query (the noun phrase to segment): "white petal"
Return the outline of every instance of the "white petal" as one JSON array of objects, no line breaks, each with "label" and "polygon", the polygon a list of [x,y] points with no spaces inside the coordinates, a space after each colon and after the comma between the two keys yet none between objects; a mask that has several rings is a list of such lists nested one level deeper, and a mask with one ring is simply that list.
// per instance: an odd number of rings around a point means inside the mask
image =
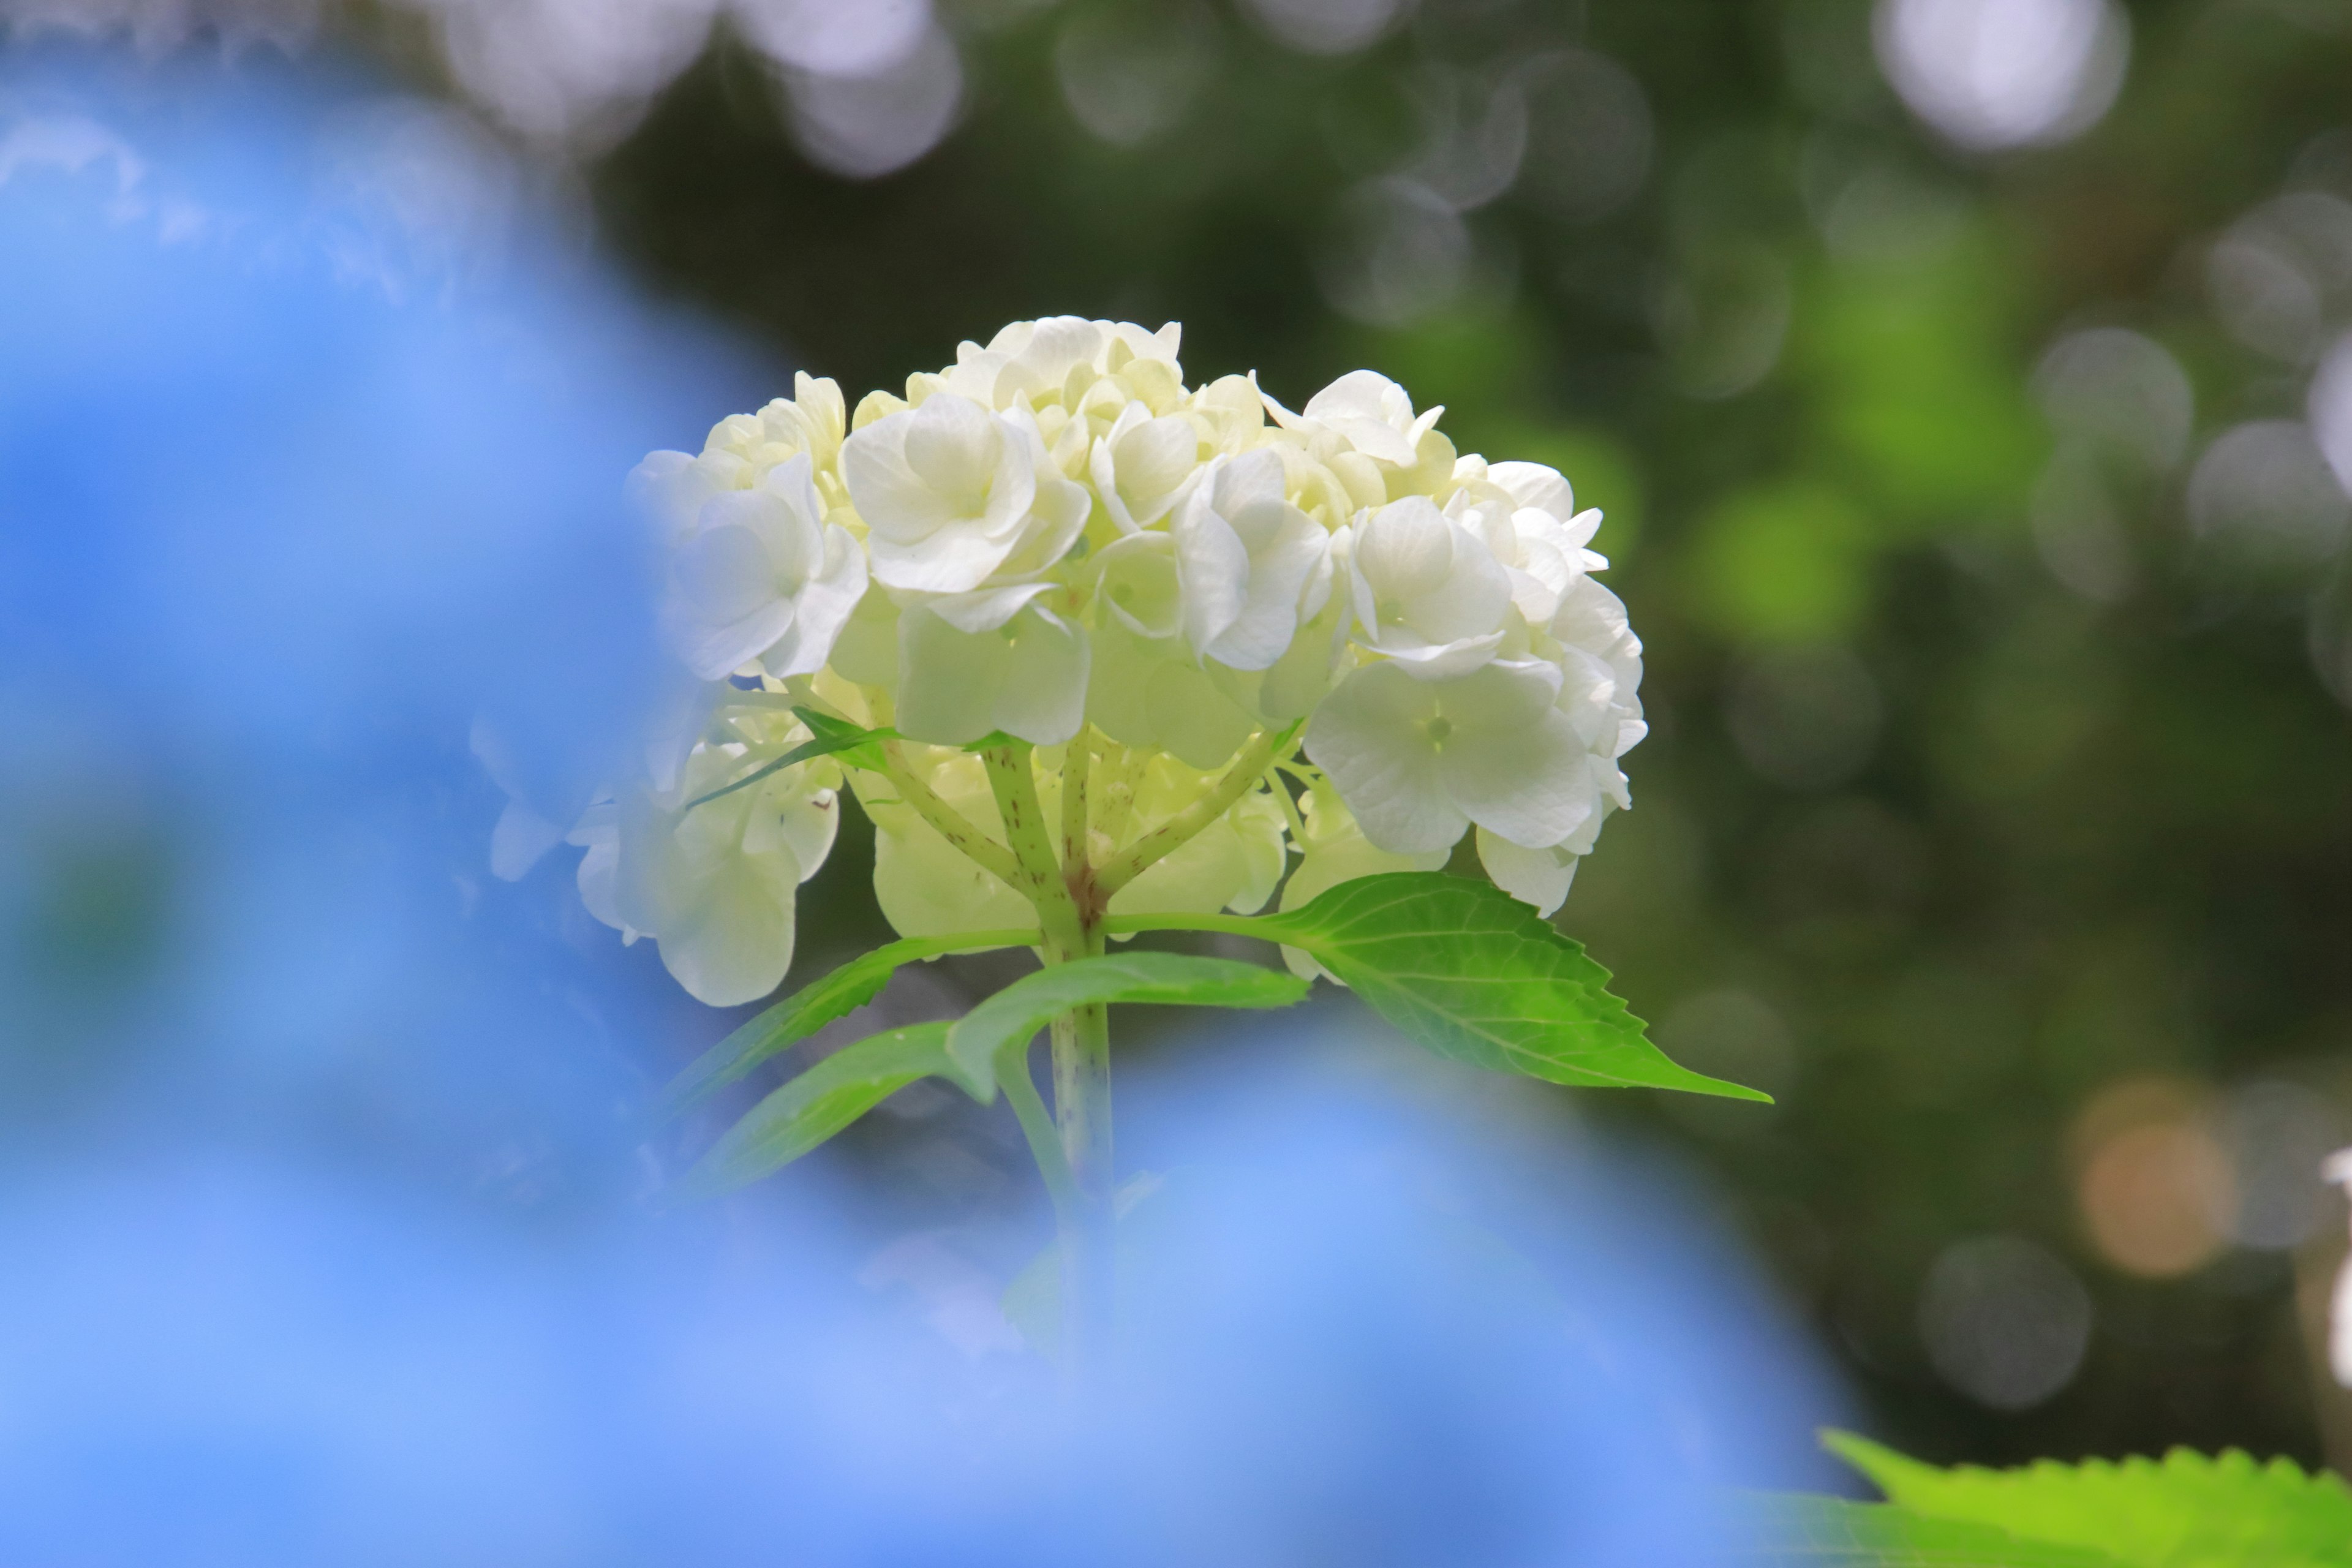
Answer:
[{"label": "white petal", "polygon": [[1257,726],[1252,716],[1226,697],[1208,673],[1188,658],[1167,658],[1150,673],[1140,696],[1152,741],[1190,766],[1206,771],[1229,762]]},{"label": "white petal", "polygon": [[880,829],[877,818],[873,883],[885,919],[903,937],[932,936],[981,929],[1021,928],[1034,922],[1034,910],[1016,891],[981,869],[909,812],[894,829]]},{"label": "white petal", "polygon": [[506,881],[518,881],[550,850],[565,838],[565,830],[515,798],[508,801],[493,830],[490,847],[490,867],[494,875]]},{"label": "white petal", "polygon": [[1520,847],[1480,826],[1475,834],[1477,852],[1494,884],[1517,899],[1534,907],[1538,914],[1549,918],[1565,900],[1580,858],[1559,847],[1529,849]]},{"label": "white petal", "polygon": [[1448,799],[1470,819],[1522,846],[1547,847],[1559,842],[1590,818],[1597,805],[1586,751],[1568,720],[1551,706],[1552,689],[1538,675],[1512,666],[1490,665],[1463,679],[1432,687],[1450,727],[1435,763]]},{"label": "white petal", "polygon": [[1443,848],[1457,841],[1469,824],[1439,781],[1439,747],[1427,730],[1438,714],[1434,689],[1384,661],[1356,670],[1328,697],[1307,724],[1304,743],[1309,758],[1328,775],[1372,844],[1393,853],[1411,854]]},{"label": "white petal", "polygon": [[949,745],[967,744],[998,727],[992,715],[1013,656],[1010,643],[997,631],[976,636],[961,632],[923,605],[906,606],[899,617],[899,689],[895,727],[911,739]]},{"label": "white petal", "polygon": [[823,530],[824,551],[820,568],[801,591],[793,625],[764,658],[769,672],[780,678],[813,674],[823,668],[866,594],[867,580],[865,554],[847,530],[830,524]]},{"label": "white petal", "polygon": [[1183,604],[1173,537],[1167,532],[1137,533],[1113,542],[1093,558],[1097,603],[1126,627],[1142,636],[1158,638],[1176,636],[1183,627]]},{"label": "white petal", "polygon": [[1176,559],[1182,589],[1185,634],[1196,650],[1207,647],[1240,617],[1244,601],[1250,570],[1248,552],[1227,521],[1213,509],[1213,486],[1204,485],[1197,489],[1171,529],[1176,542]]},{"label": "white petal", "polygon": [[968,593],[924,600],[922,607],[959,630],[971,635],[995,632],[1030,602],[1054,586],[1051,583],[1030,583],[977,589]]},{"label": "white petal", "polygon": [[994,706],[992,726],[1036,745],[1060,744],[1076,734],[1084,721],[1088,655],[1085,631],[1033,606],[1009,624],[1011,655]]},{"label": "white petal", "polygon": [[776,989],[789,968],[795,941],[795,897],[800,872],[789,850],[780,848],[765,856],[741,858],[714,873],[698,890],[699,896],[687,919],[656,934],[664,965],[688,993],[710,1006],[733,1006],[758,1000]]},{"label": "white petal", "polygon": [[1557,470],[1542,464],[1520,460],[1489,464],[1486,477],[1510,496],[1518,507],[1537,509],[1563,522],[1574,515],[1573,493],[1568,480]]}]

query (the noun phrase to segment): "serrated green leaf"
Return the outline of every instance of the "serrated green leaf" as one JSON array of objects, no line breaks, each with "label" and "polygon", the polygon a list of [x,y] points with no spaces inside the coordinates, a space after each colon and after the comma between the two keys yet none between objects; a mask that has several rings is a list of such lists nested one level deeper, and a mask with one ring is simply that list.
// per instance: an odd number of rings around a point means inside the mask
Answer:
[{"label": "serrated green leaf", "polygon": [[841,754],[855,764],[869,771],[880,771],[882,766],[877,742],[899,737],[892,729],[865,730],[803,706],[792,710],[811,731],[813,739],[724,786],[690,801],[683,810],[689,812],[700,805],[751,786],[789,766],[828,755]]},{"label": "serrated green leaf", "polygon": [[682,1197],[706,1196],[758,1180],[816,1148],[898,1089],[922,1077],[949,1074],[945,1045],[949,1026],[944,1022],[917,1025],[872,1036],[837,1051],[771,1093],[736,1123],[680,1182]]},{"label": "serrated green leaf", "polygon": [[1440,1056],[1565,1085],[1670,1089],[1769,1102],[1760,1091],[1690,1071],[1674,1063],[1646,1038],[1644,1024],[1606,989],[1610,973],[1524,904],[1488,884],[1439,873],[1381,874],[1339,883],[1297,910],[1220,925],[1303,949],[1404,1033]]},{"label": "serrated green leaf", "polygon": [[900,964],[951,952],[1026,944],[1036,940],[1031,932],[981,931],[940,938],[912,938],[887,944],[838,967],[754,1016],[697,1058],[665,1089],[655,1109],[657,1119],[677,1115],[750,1071],[752,1068],[872,999]]},{"label": "serrated green leaf", "polygon": [[2141,1457],[2070,1465],[2044,1460],[2021,1469],[1938,1468],[1849,1434],[1829,1433],[1823,1442],[1879,1485],[1892,1501],[1935,1518],[1993,1524],[2031,1538],[2098,1547],[2130,1568],[2352,1568],[2352,1492],[2333,1474],[2307,1475],[2284,1458],[2263,1464],[2234,1449],[2212,1458],[2177,1448],[2158,1461]]},{"label": "serrated green leaf", "polygon": [[985,1000],[952,1026],[947,1048],[958,1080],[982,1104],[993,1100],[997,1088],[993,1064],[1001,1051],[1023,1046],[1060,1014],[1097,1004],[1134,1003],[1261,1008],[1287,1005],[1304,997],[1308,984],[1289,973],[1235,961],[1154,952],[1134,952],[1085,958],[1047,967],[1016,981]]},{"label": "serrated green leaf", "polygon": [[2116,1560],[2096,1550],[2025,1539],[1990,1524],[1939,1519],[1893,1505],[1858,1503],[1823,1497],[1773,1496],[1756,1499],[1747,1510],[1752,1553],[1739,1560],[1764,1568],[2123,1568]]}]

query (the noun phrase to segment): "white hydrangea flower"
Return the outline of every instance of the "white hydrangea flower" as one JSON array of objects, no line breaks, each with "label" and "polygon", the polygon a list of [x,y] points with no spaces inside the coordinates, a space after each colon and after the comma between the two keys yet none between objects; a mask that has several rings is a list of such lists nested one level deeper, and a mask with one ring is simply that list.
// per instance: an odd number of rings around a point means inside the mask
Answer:
[{"label": "white hydrangea flower", "polygon": [[[1642,645],[1632,630],[1625,607],[1612,592],[1589,577],[1580,576],[1571,584],[1547,630],[1549,637],[1567,648],[1576,649],[1606,666],[1610,678],[1605,702],[1612,725],[1591,724],[1589,731],[1596,755],[1612,759],[1622,756],[1648,734],[1638,693],[1643,675]],[[1577,690],[1563,682],[1564,700]],[[1622,778],[1618,774],[1618,794],[1622,795]],[[1630,805],[1630,799],[1619,799],[1619,805]]]},{"label": "white hydrangea flower", "polygon": [[719,490],[702,500],[691,528],[672,536],[662,617],[680,658],[698,679],[714,681],[756,663],[776,677],[808,675],[822,668],[866,587],[866,556],[845,528],[824,522],[807,453],[798,453],[769,470],[750,489]]},{"label": "white hydrangea flower", "polygon": [[1482,826],[1475,829],[1475,845],[1482,866],[1497,887],[1535,908],[1538,914],[1549,917],[1563,904],[1570,887],[1581,854],[1562,845],[1532,848],[1520,846]]},{"label": "white hydrangea flower", "polygon": [[1574,510],[1572,492],[1564,478],[1547,466],[1531,463],[1488,463],[1475,455],[1458,459],[1454,472],[1455,489],[1445,508],[1447,516],[1475,532],[1510,575],[1513,603],[1530,626],[1543,626],[1557,614],[1562,595],[1580,574],[1607,568],[1607,560],[1587,547],[1602,520],[1599,510]]},{"label": "white hydrangea flower", "polygon": [[1422,497],[1411,497],[1372,511],[1353,528],[1349,560],[1353,605],[1360,639],[1416,678],[1432,680],[1461,676],[1489,660],[1504,639],[1512,599],[1511,578],[1481,539]]},{"label": "white hydrangea flower", "polygon": [[1282,463],[1274,454],[1262,449],[1212,462],[1172,525],[1186,637],[1197,654],[1237,669],[1256,670],[1270,667],[1293,643],[1302,615],[1312,616],[1323,605],[1307,598],[1311,584],[1328,597],[1330,536],[1286,499]]},{"label": "white hydrangea flower", "polygon": [[[1494,882],[1546,914],[1558,908],[1608,815],[1631,804],[1620,757],[1643,737],[1641,647],[1591,545],[1600,521],[1553,468],[1462,456],[1399,384],[1369,369],[1341,376],[1291,414],[1244,374],[1185,387],[1177,328],[1056,317],[1017,322],[846,414],[838,386],[803,374],[791,397],[718,422],[698,453],[655,452],[630,478],[667,548],[662,618],[697,685],[647,751],[641,775],[580,820],[581,891],[600,920],[661,942],[665,963],[705,1000],[745,1000],[772,987],[791,957],[793,891],[831,847],[834,781],[848,777],[877,825],[876,889],[892,925],[909,936],[1026,927],[1036,914],[1007,881],[1009,847],[958,849],[996,831],[996,797],[972,745],[1003,735],[1031,746],[1041,806],[1059,826],[1060,768],[1098,753],[1087,837],[1098,866],[1206,797],[1236,758],[1303,742],[1287,781],[1265,773],[1227,810],[1116,889],[1114,913],[1295,908],[1340,881],[1381,871],[1435,868],[1470,828]],[[898,731],[885,752],[804,764],[716,799],[701,798],[782,753],[809,702],[849,722]],[[547,816],[516,803],[493,835],[500,874],[518,874],[556,833]],[[504,784],[515,768],[485,752]]]},{"label": "white hydrangea flower", "polygon": [[964,396],[941,393],[917,407],[888,415],[846,437],[840,458],[847,492],[866,529],[871,576],[890,589],[944,595],[969,593],[989,580],[1040,535],[1073,534],[1084,522],[1090,502],[1083,488],[1061,478],[1047,456],[1034,421],[997,413]]},{"label": "white hydrangea flower", "polygon": [[942,608],[943,601],[911,604],[900,611],[898,729],[913,738],[946,744],[967,744],[997,731],[1039,745],[1057,744],[1076,735],[1084,721],[1088,659],[1087,636],[1081,626],[1055,614],[1040,598],[1045,585],[1032,585],[968,597],[982,604]]},{"label": "white hydrangea flower", "polygon": [[1474,822],[1520,844],[1547,847],[1569,837],[1591,813],[1585,760],[1590,755],[1568,717],[1555,706],[1560,685],[1557,669],[1533,661],[1492,662],[1450,680],[1419,679],[1397,661],[1384,660],[1356,669],[1324,701],[1306,726],[1307,756],[1330,777],[1374,846],[1402,855],[1449,847]]},{"label": "white hydrangea flower", "polygon": [[1416,416],[1408,393],[1392,380],[1367,369],[1344,374],[1313,395],[1297,416],[1269,399],[1268,407],[1281,424],[1292,429],[1328,431],[1367,458],[1404,468],[1417,463],[1422,438],[1433,429],[1444,408],[1439,405]]},{"label": "white hydrangea flower", "polygon": [[763,997],[782,982],[794,948],[796,888],[824,865],[838,828],[837,769],[822,761],[786,769],[732,795],[692,804],[758,766],[760,759],[740,746],[705,747],[693,753],[675,788],[661,791],[639,782],[592,809],[567,837],[587,849],[577,873],[580,891],[589,912],[633,942],[642,936],[656,940],[665,966],[689,994],[713,1006],[736,1005]]},{"label": "white hydrangea flower", "polygon": [[1094,726],[1122,744],[1147,750],[1164,750],[1196,769],[1213,769],[1232,757],[1257,725],[1256,717],[1234,700],[1183,637],[1184,605],[1173,537],[1161,531],[1118,539],[1094,559],[1097,624],[1091,636],[1092,661],[1086,700],[1086,716]]},{"label": "white hydrangea flower", "polygon": [[1133,533],[1160,521],[1183,499],[1199,467],[1200,429],[1192,419],[1176,414],[1154,417],[1149,406],[1138,399],[1128,403],[1108,432],[1094,441],[1089,455],[1089,476],[1104,510],[1121,533]]}]

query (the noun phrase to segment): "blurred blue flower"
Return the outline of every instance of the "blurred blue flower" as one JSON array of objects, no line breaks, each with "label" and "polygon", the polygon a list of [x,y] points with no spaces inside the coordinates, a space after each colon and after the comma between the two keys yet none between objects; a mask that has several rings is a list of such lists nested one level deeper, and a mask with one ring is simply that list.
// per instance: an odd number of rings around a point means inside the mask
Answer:
[{"label": "blurred blue flower", "polygon": [[1817,1399],[1738,1274],[1678,1239],[1686,1219],[1593,1170],[1497,1163],[1383,1101],[1255,1078],[1218,1100],[1139,1079],[1137,1148],[1169,1153],[1172,1178],[1139,1214],[1132,1335],[1108,1401],[1073,1412],[1043,1357],[1003,1352],[1011,1334],[943,1336],[920,1300],[861,1288],[851,1200],[812,1168],[731,1206],[662,1215],[637,1116],[667,984],[567,934],[544,874],[512,888],[487,876],[490,828],[506,801],[468,749],[478,721],[496,736],[502,782],[559,821],[604,771],[662,684],[621,477],[646,448],[694,443],[704,410],[752,405],[775,374],[648,309],[567,243],[559,206],[461,117],[261,58],[163,65],[20,54],[0,61],[0,1563],[79,1564],[1678,1564],[1722,1561],[1713,1488],[1771,1478]]}]

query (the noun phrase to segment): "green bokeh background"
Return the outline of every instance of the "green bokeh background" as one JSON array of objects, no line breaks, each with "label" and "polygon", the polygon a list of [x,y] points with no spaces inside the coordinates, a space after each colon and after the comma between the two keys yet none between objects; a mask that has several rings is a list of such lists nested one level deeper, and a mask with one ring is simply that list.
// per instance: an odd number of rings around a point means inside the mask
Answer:
[{"label": "green bokeh background", "polygon": [[[2199,536],[2183,498],[2199,451],[2244,420],[2301,417],[2309,368],[2244,347],[2216,315],[2205,260],[2215,237],[2294,182],[2352,181],[2352,9],[2312,1],[2173,0],[2133,5],[2130,70],[2113,110],[2067,143],[1983,156],[1949,149],[1905,110],[1873,59],[1868,6],[1843,0],[1430,0],[1371,47],[1337,58],[1291,51],[1232,7],[1068,3],[944,6],[968,75],[959,127],[913,167],[865,183],[826,174],[794,146],[768,68],[725,34],[583,177],[602,240],[653,290],[710,313],[849,390],[892,386],[1008,320],[1056,312],[1182,322],[1192,379],[1251,368],[1287,404],[1361,364],[1400,378],[1465,449],[1556,462],[1609,518],[1597,542],[1647,645],[1652,736],[1629,760],[1637,809],[1612,822],[1560,916],[1684,1060],[1771,1088],[1777,1110],[1594,1095],[1547,1113],[1634,1124],[1690,1152],[1885,1436],[1933,1458],[1985,1460],[2231,1445],[2319,1459],[2333,1415],[2295,1301],[2323,1281],[2343,1211],[2328,1206],[2304,1252],[2226,1246],[2189,1272],[2152,1279],[2115,1267],[2084,1229],[2073,1128],[2104,1089],[2163,1074],[2226,1136],[2232,1094],[2283,1082],[2352,1112],[2352,737],[2324,674],[2348,602],[2343,549],[2289,558]],[[1564,48],[1614,59],[1646,100],[1651,141],[1637,185],[1601,211],[1539,144],[1511,190],[1463,216],[1459,279],[1379,326],[1339,310],[1365,184],[1410,165],[1423,134],[1415,92]],[[1987,1408],[1937,1374],[1916,1327],[1922,1284],[1943,1248],[1993,1233],[2028,1237],[2067,1260],[2096,1308],[2088,1357],[2062,1391],[2021,1412]],[[2065,332],[2107,325],[2145,333],[2184,366],[2195,394],[2194,436],[2167,461],[2076,443],[2092,488],[2033,499],[2063,433],[2036,393],[2035,366]],[[1074,36],[1176,26],[1199,63],[1170,124],[1138,146],[1111,146],[1073,117],[1055,63]],[[803,974],[877,931],[852,838],[804,907]],[[2065,567],[2070,508],[2105,506],[2093,570]],[[431,83],[412,28],[384,22],[366,43]],[[849,1140],[853,1157],[887,1161],[888,1128]]]}]

